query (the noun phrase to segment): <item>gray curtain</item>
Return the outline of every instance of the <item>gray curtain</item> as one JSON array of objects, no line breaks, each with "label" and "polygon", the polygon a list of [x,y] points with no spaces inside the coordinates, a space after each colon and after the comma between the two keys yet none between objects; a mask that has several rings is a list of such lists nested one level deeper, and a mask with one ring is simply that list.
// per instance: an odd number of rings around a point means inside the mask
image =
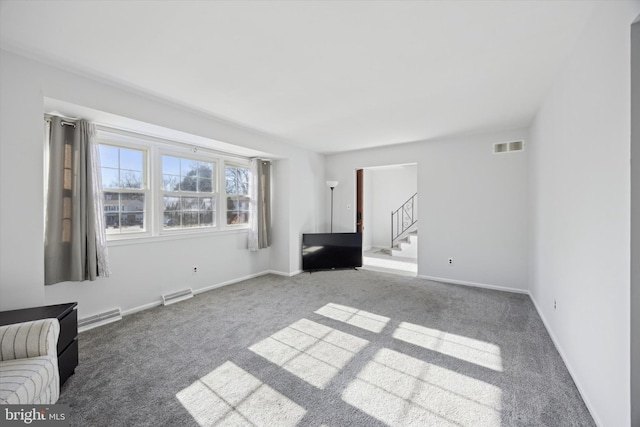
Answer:
[{"label": "gray curtain", "polygon": [[271,242],[271,197],[270,193],[271,171],[271,165],[270,161],[258,159],[252,159],[250,164],[251,176],[251,184],[250,188],[251,198],[251,209],[250,228],[248,238],[248,244],[249,250],[256,251],[270,246]]},{"label": "gray curtain", "polygon": [[45,231],[45,285],[66,281],[96,280],[98,276],[108,277],[109,271],[102,203],[102,192],[100,180],[99,156],[95,125],[83,120],[71,124],[58,117],[52,117],[48,137],[48,177]]}]

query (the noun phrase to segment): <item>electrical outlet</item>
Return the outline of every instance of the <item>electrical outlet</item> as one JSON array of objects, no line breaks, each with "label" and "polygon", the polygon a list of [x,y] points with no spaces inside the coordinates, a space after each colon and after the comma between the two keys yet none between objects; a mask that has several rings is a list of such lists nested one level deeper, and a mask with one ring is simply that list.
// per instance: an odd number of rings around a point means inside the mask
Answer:
[{"label": "electrical outlet", "polygon": [[558,309],[557,308],[557,302],[554,298],[554,310]]},{"label": "electrical outlet", "polygon": [[453,263],[453,258],[448,258],[448,263],[451,264]]},{"label": "electrical outlet", "polygon": [[198,272],[198,266],[196,265],[194,266],[193,266],[192,270],[192,274],[197,274]]}]

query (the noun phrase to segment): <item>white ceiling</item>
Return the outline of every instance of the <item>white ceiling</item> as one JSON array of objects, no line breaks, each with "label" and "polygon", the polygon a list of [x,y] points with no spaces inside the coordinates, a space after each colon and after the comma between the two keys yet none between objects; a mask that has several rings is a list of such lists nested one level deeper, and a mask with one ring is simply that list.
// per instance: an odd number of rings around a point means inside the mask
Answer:
[{"label": "white ceiling", "polygon": [[227,1],[0,1],[0,47],[122,84],[275,136],[315,151],[329,153],[445,136],[515,128],[529,125],[552,82],[594,8],[594,2],[582,1]]}]

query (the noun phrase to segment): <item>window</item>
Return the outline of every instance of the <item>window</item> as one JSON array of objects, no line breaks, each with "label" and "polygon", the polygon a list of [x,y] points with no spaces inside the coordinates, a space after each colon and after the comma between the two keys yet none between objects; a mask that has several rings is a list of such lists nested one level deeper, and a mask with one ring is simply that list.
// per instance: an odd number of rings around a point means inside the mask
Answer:
[{"label": "window", "polygon": [[165,155],[162,159],[163,220],[163,229],[203,227],[212,227],[216,225],[216,172],[215,163]]},{"label": "window", "polygon": [[104,214],[108,240],[124,240],[145,236],[169,236],[197,232],[203,233],[230,230],[247,229],[249,222],[250,199],[249,192],[249,168],[247,159],[218,153],[148,136],[112,130],[98,130],[104,202]]},{"label": "window", "polygon": [[227,205],[227,225],[248,224],[249,220],[250,205],[249,188],[249,168],[235,165],[226,165],[225,170]]},{"label": "window", "polygon": [[101,173],[104,196],[104,208],[105,224],[108,235],[146,231],[147,196],[146,169],[146,152],[142,150],[103,144],[100,144]]}]

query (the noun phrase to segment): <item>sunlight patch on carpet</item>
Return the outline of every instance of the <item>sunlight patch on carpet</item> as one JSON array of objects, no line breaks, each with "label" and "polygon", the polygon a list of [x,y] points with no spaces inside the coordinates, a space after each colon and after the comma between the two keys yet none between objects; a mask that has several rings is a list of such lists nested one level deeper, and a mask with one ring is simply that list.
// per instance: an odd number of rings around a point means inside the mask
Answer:
[{"label": "sunlight patch on carpet", "polygon": [[393,334],[394,338],[468,362],[494,370],[499,372],[503,371],[500,347],[496,345],[471,338],[458,335],[402,321]]},{"label": "sunlight patch on carpet", "polygon": [[296,426],[306,413],[306,410],[233,363],[228,361],[222,365],[177,393],[176,397],[200,426],[274,425],[286,427]]},{"label": "sunlight patch on carpet", "polygon": [[377,352],[373,359],[364,367],[342,393],[342,399],[347,403],[363,411],[390,426],[425,426],[425,425],[474,427],[479,426],[499,426],[501,422],[501,403],[502,393],[500,388],[484,382],[423,361],[389,349],[383,348]]},{"label": "sunlight patch on carpet", "polygon": [[317,310],[315,313],[336,320],[376,333],[380,333],[384,328],[390,319],[386,317],[371,313],[351,307],[333,303],[329,303]]},{"label": "sunlight patch on carpet", "polygon": [[367,345],[368,341],[306,319],[301,319],[296,322],[248,348],[252,351],[301,379],[320,389],[324,389],[335,375],[362,349]]}]

